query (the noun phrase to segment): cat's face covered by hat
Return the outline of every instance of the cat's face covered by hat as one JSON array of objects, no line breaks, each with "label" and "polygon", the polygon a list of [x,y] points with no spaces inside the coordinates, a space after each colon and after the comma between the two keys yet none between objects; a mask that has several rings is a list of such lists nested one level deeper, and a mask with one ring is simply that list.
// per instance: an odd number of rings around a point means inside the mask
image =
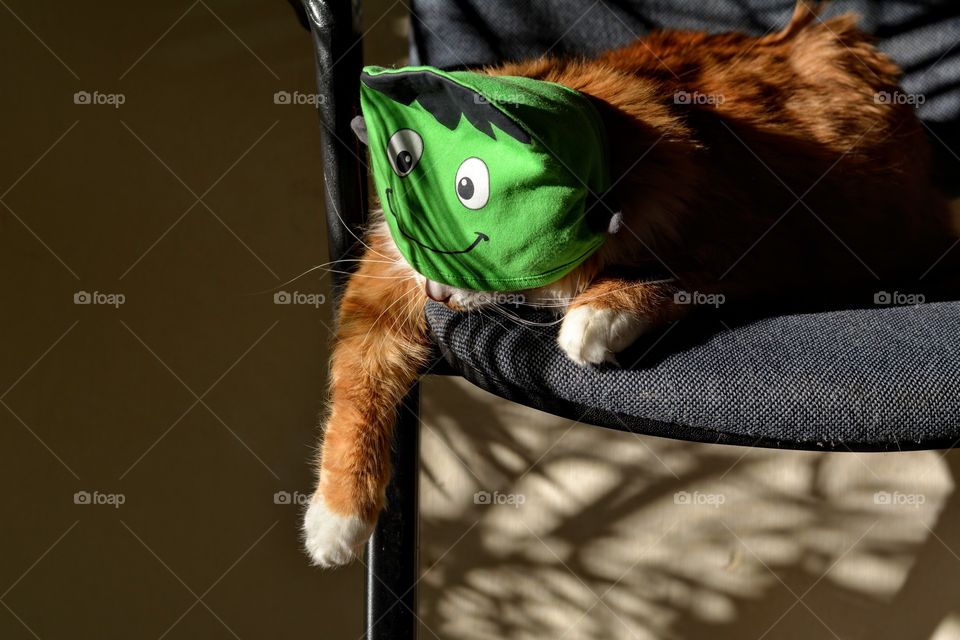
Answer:
[{"label": "cat's face covered by hat", "polygon": [[587,209],[592,196],[605,192],[609,182],[603,129],[593,105],[581,94],[556,84],[523,78],[490,76],[468,72],[445,72],[425,66],[390,70],[368,66],[361,77],[361,101],[376,186],[390,230],[398,249],[413,268],[432,281],[466,289],[512,291],[542,286],[562,277],[581,263],[602,244],[604,229],[588,224]]}]

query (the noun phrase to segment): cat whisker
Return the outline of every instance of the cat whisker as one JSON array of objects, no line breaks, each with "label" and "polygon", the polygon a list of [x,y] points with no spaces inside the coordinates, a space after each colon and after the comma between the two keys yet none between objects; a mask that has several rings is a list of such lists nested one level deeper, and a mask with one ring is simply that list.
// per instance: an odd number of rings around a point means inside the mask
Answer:
[{"label": "cat whisker", "polygon": [[498,305],[494,305],[486,308],[491,309],[522,326],[535,327],[550,327],[562,322],[562,317],[550,322],[539,322],[523,318]]},{"label": "cat whisker", "polygon": [[[387,260],[391,259],[375,250],[363,241],[344,220],[337,209],[335,198],[331,199],[330,203],[333,208],[334,212],[338,219],[351,236],[355,238],[359,244],[363,246],[367,251]],[[382,214],[382,208],[375,210],[372,212]]]},{"label": "cat whisker", "polygon": [[352,278],[362,278],[384,280],[407,280],[412,278],[409,274],[392,276],[374,276],[370,275],[331,269],[327,272],[348,275]]},{"label": "cat whisker", "polygon": [[313,266],[301,273],[288,280],[273,287],[258,291],[242,294],[244,296],[252,296],[275,292],[282,288],[311,273],[318,270],[323,270],[328,273],[333,272],[333,270],[326,268],[330,265],[345,263],[368,263],[391,264],[400,264],[398,260],[389,261],[385,260],[357,259],[345,258]]},{"label": "cat whisker", "polygon": [[403,310],[397,314],[390,326],[390,331],[394,331],[399,326],[402,320],[405,324],[409,324],[413,319],[413,314],[417,312],[419,307],[422,309],[417,303],[417,296],[413,295],[419,292],[418,287],[412,287],[399,298],[405,302]]},{"label": "cat whisker", "polygon": [[[396,298],[392,303],[382,310],[375,320],[370,325],[361,342],[365,344],[370,335],[371,331],[376,328],[380,329],[379,324],[380,320],[397,304],[405,300],[417,289],[413,288]],[[399,318],[401,314],[397,314]]]},{"label": "cat whisker", "polygon": [[639,282],[612,290],[585,297],[581,294],[570,297],[555,298],[554,300],[547,302],[543,302],[519,303],[534,308],[565,308],[574,300],[581,302],[598,299],[611,294],[630,289],[654,284],[658,284],[675,281],[674,277],[664,279]]}]

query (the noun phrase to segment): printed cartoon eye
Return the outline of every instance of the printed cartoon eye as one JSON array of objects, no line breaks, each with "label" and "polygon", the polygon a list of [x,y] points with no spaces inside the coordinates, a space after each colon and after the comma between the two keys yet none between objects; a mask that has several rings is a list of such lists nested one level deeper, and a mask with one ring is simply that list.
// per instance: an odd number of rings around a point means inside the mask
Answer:
[{"label": "printed cartoon eye", "polygon": [[472,157],[465,160],[460,166],[456,175],[456,192],[461,203],[467,208],[476,210],[485,206],[489,197],[489,173],[486,164],[478,158]]},{"label": "printed cartoon eye", "polygon": [[423,150],[423,141],[421,137],[416,131],[409,129],[400,129],[393,134],[388,143],[387,153],[391,165],[396,174],[401,177],[405,177],[413,170],[420,160]]}]

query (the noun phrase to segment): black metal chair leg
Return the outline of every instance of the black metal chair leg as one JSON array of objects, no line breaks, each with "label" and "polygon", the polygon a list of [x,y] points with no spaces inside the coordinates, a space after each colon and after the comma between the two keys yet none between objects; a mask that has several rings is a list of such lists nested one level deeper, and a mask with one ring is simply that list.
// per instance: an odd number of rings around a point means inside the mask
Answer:
[{"label": "black metal chair leg", "polygon": [[387,507],[380,515],[377,526],[367,547],[366,610],[366,640],[413,640],[417,634],[418,522],[419,430],[419,386],[415,386],[406,399],[398,414],[393,461],[393,474],[387,490]]}]

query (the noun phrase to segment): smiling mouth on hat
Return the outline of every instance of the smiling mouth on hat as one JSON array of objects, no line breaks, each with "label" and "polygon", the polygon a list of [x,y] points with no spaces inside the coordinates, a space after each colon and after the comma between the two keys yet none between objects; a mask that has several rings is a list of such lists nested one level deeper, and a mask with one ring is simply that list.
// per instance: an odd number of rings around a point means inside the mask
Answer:
[{"label": "smiling mouth on hat", "polygon": [[386,188],[387,202],[387,207],[395,218],[397,222],[397,226],[400,231],[405,237],[421,247],[432,252],[442,254],[463,254],[468,253],[478,246],[482,242],[489,241],[490,237],[481,232],[474,232],[477,236],[467,248],[459,250],[448,250],[432,247],[425,244],[404,229],[402,221],[396,210],[393,197],[394,193],[392,188]]}]

